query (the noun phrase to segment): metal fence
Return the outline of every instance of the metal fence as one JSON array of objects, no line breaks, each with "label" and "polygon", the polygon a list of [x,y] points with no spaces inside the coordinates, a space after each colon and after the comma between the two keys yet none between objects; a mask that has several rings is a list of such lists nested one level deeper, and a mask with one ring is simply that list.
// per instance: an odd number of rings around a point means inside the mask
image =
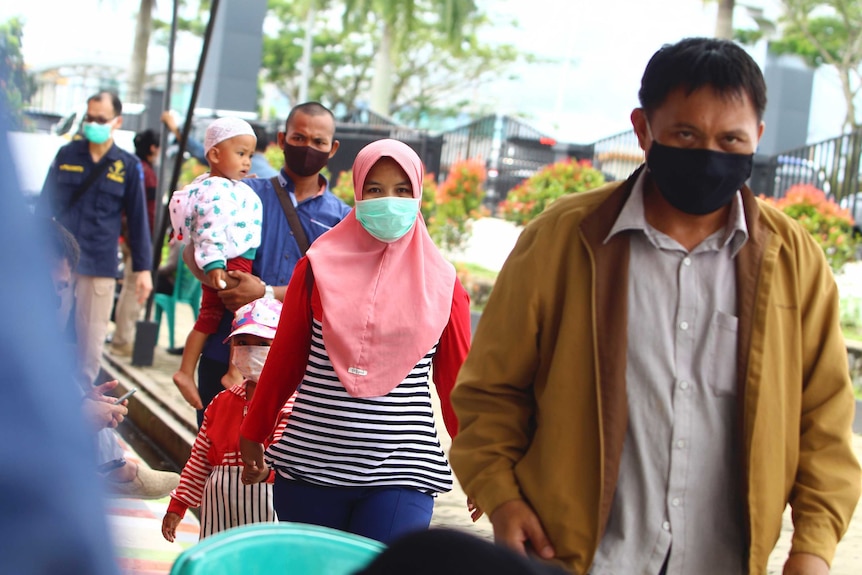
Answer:
[{"label": "metal fence", "polygon": [[860,175],[860,154],[862,154],[862,127],[850,133],[768,157],[755,156],[755,169],[751,179],[752,188],[759,193],[776,198],[783,197],[791,186],[802,184],[811,185],[824,191],[831,198],[842,205],[855,207],[856,197],[859,193]]},{"label": "metal fence", "polygon": [[467,159],[478,159],[484,161],[488,174],[485,203],[492,207],[504,199],[510,190],[545,166],[556,161],[555,140],[518,120],[507,116],[491,115],[442,134],[443,144],[441,155],[439,181],[444,180],[454,163]]},{"label": "metal fence", "polygon": [[644,155],[639,146],[637,138],[633,131],[629,130],[596,141],[593,145],[592,163],[594,167],[601,171],[607,181],[625,180],[644,160]]}]

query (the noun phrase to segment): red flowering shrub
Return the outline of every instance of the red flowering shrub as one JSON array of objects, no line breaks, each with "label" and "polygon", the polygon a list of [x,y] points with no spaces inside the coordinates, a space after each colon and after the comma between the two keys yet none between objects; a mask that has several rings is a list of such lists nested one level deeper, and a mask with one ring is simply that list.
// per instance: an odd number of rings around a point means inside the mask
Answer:
[{"label": "red flowering shrub", "polygon": [[579,160],[567,159],[547,166],[511,190],[505,201],[501,202],[498,208],[502,217],[519,225],[525,225],[544,210],[548,205],[561,196],[593,189],[605,183],[604,177],[599,170],[595,169],[588,160]]},{"label": "red flowering shrub", "polygon": [[427,205],[423,195],[423,212],[431,235],[439,247],[448,251],[460,249],[469,237],[471,230],[470,220],[483,216],[482,201],[485,195],[484,184],[487,178],[484,162],[475,158],[456,162],[452,165],[445,181],[437,187],[436,194],[433,198],[433,204]]},{"label": "red flowering shrub", "polygon": [[822,248],[830,265],[834,272],[840,271],[844,264],[855,259],[855,254],[857,241],[853,236],[853,220],[848,210],[841,208],[821,190],[811,185],[795,185],[789,189],[784,197],[777,199],[760,196],[763,200],[779,209],[802,224]]}]

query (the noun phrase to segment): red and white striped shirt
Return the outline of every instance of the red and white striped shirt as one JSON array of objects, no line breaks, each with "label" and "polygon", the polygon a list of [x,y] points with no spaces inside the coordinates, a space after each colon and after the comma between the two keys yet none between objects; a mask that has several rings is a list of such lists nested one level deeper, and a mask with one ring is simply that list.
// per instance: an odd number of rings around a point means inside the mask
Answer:
[{"label": "red and white striped shirt", "polygon": [[[188,508],[200,506],[206,482],[215,466],[242,466],[239,443],[239,432],[240,426],[248,410],[249,402],[246,395],[246,381],[218,394],[207,407],[204,418],[188,460],[183,469],[178,487],[172,492],[168,512],[178,513],[182,518]],[[295,394],[282,406],[275,426],[265,446],[267,446],[280,438],[286,426],[295,398]],[[267,481],[271,483],[275,475],[271,473]]]}]

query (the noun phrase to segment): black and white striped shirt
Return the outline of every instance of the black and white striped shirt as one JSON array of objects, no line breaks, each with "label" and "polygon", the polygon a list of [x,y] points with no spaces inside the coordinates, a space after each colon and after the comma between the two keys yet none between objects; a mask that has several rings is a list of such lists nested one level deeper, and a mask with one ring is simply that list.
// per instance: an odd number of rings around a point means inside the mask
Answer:
[{"label": "black and white striped shirt", "polygon": [[351,397],[338,379],[330,361],[322,337],[322,324],[314,319],[312,329],[311,349],[304,378],[298,390],[292,413],[282,438],[268,449],[267,454],[277,472],[283,477],[328,486],[356,487],[394,486],[415,488],[428,493],[449,492],[452,488],[452,473],[438,437],[432,408],[429,384],[429,373],[436,346],[417,364],[403,382],[385,396],[365,398]]}]

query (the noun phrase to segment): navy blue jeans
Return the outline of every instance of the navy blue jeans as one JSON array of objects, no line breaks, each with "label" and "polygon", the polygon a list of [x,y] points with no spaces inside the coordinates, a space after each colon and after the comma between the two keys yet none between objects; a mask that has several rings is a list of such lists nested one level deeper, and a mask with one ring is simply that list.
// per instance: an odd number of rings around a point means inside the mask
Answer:
[{"label": "navy blue jeans", "polygon": [[287,480],[277,475],[273,490],[274,507],[280,521],[307,523],[333,528],[367,537],[388,544],[405,534],[428,529],[432,515],[434,499],[431,495],[412,488],[396,487],[329,487],[316,485],[301,481]]}]

